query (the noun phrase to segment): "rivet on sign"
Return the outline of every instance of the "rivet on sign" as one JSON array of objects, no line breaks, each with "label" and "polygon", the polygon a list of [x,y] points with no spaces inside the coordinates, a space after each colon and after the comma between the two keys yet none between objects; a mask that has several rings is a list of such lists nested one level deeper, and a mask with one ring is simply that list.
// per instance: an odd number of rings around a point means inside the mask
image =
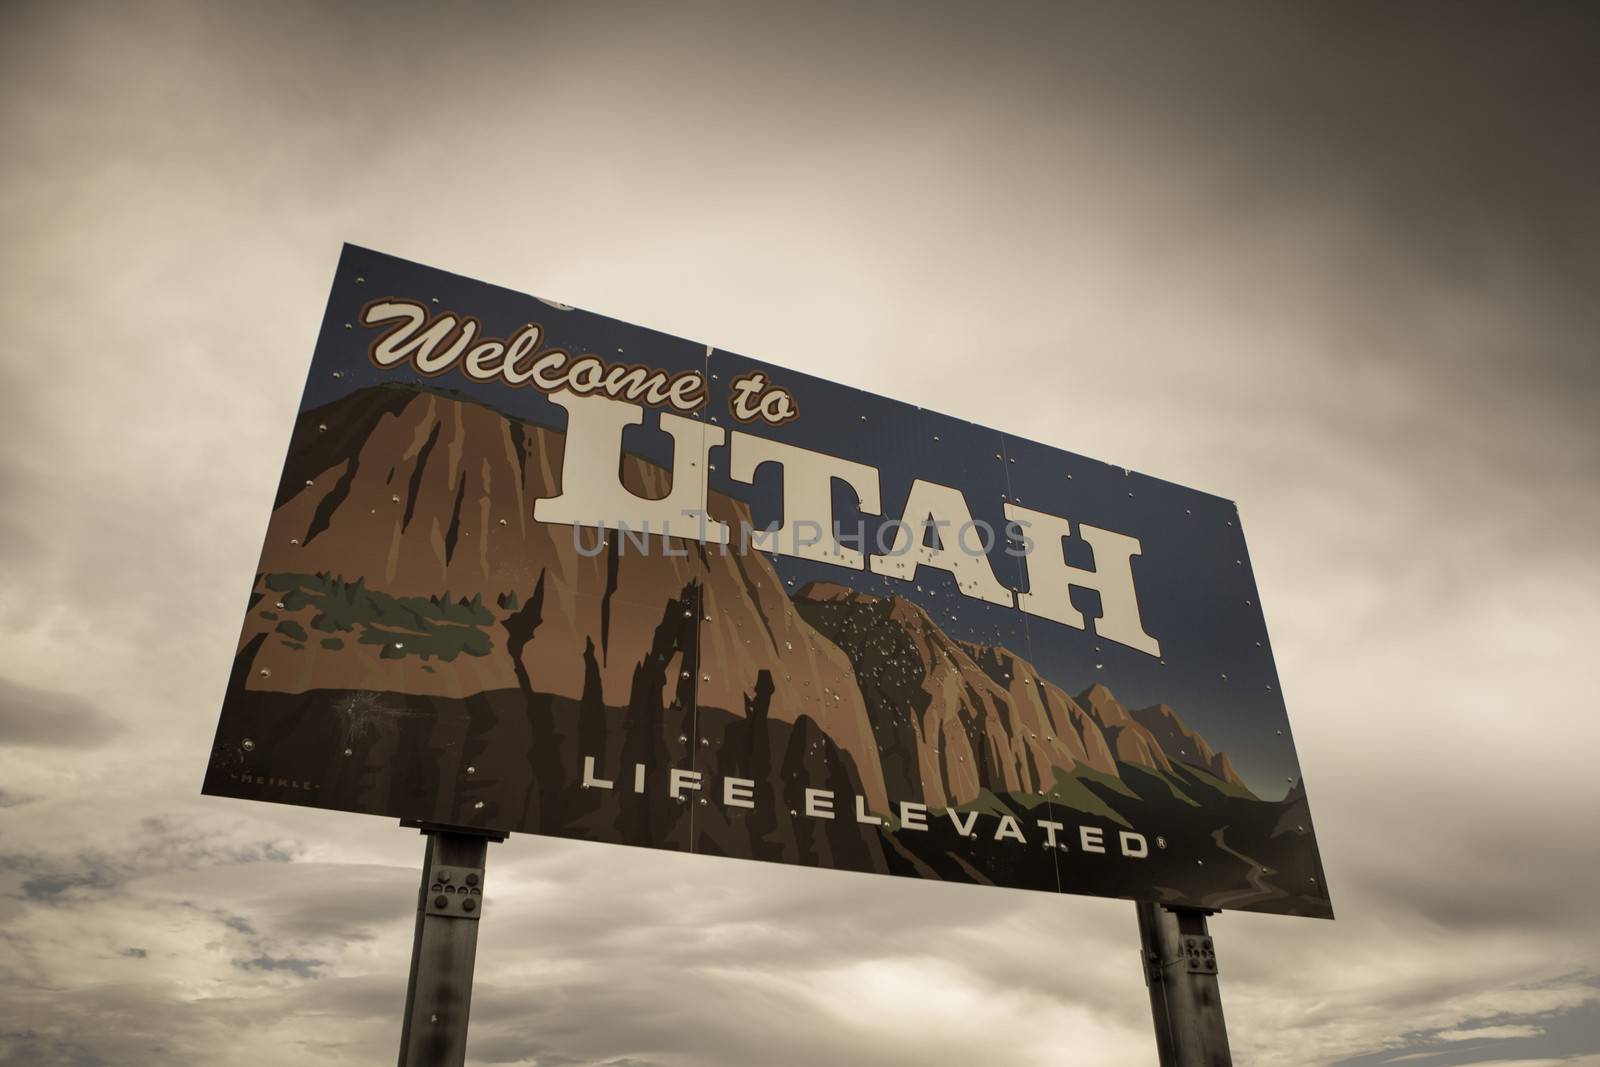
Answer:
[{"label": "rivet on sign", "polygon": [[336,379],[343,379],[343,371],[335,371],[332,376]]},{"label": "rivet on sign", "polygon": [[242,742],[242,748],[246,751],[253,751],[255,747],[255,744],[253,740],[249,738],[245,738]]},{"label": "rivet on sign", "polygon": [[480,800],[474,803],[474,809],[482,809],[484,806],[484,802]]},{"label": "rivet on sign", "polygon": [[260,677],[270,677],[271,672],[269,668],[263,667],[259,672]]},{"label": "rivet on sign", "polygon": [[467,774],[471,775],[476,773],[476,767],[473,765],[469,765],[466,769]]},{"label": "rivet on sign", "polygon": [[466,912],[473,912],[476,908],[476,901],[469,899],[462,902],[462,910]]},{"label": "rivet on sign", "polygon": [[343,753],[344,757],[349,757],[353,755],[353,750],[349,748],[344,748]]},{"label": "rivet on sign", "polygon": [[445,896],[441,895],[435,898],[434,902],[434,906],[441,909],[447,907],[448,903],[448,899]]},{"label": "rivet on sign", "polygon": [[364,283],[365,281],[364,277],[359,276],[355,279],[358,284]]},{"label": "rivet on sign", "polygon": [[468,873],[465,879],[467,886],[477,886],[479,883],[479,876],[475,873]]},{"label": "rivet on sign", "polygon": [[344,324],[344,329],[348,330],[354,329],[353,328],[352,324],[348,322]]}]

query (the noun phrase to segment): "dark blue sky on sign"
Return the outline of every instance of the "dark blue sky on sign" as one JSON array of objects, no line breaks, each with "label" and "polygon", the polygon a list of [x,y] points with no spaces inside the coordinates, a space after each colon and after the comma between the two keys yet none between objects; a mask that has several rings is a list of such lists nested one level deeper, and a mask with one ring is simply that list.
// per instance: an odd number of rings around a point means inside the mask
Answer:
[{"label": "dark blue sky on sign", "polygon": [[[360,388],[387,382],[420,380],[407,363],[393,370],[376,367],[365,354],[377,329],[360,325],[359,310],[373,298],[396,297],[425,301],[433,310],[479,317],[485,336],[507,337],[531,321],[545,328],[545,346],[678,372],[694,369],[707,374],[712,396],[702,415],[720,425],[873,466],[879,469],[881,516],[867,515],[844,482],[834,481],[834,517],[849,541],[863,523],[869,548],[894,539],[882,526],[901,516],[914,479],[919,478],[960,489],[975,522],[1003,533],[1005,501],[1136,537],[1143,548],[1132,564],[1144,628],[1161,643],[1161,656],[1151,656],[1095,634],[964,595],[950,574],[923,567],[912,582],[780,556],[773,561],[795,588],[815,579],[915,601],[955,638],[1010,648],[1071,693],[1102,681],[1130,708],[1168,702],[1217,749],[1228,752],[1241,775],[1260,796],[1280,797],[1299,772],[1237,510],[1224,499],[790,369],[767,364],[642,327],[349,245],[340,261],[302,407],[318,406]],[[462,393],[530,423],[563,428],[567,413],[535,389],[478,383],[453,369],[425,384]],[[784,425],[738,424],[729,414],[730,382],[755,370],[792,392],[802,414]],[[711,489],[747,501],[758,527],[782,519],[781,476],[774,464],[759,469],[752,485],[728,478],[726,446],[712,451]],[[672,463],[671,444],[653,412],[624,436],[627,449],[665,467]],[[1000,535],[987,554],[999,583],[1014,591],[1028,588],[1017,546]],[[1089,547],[1073,535],[1060,546],[1070,565],[1094,567]],[[1098,594],[1074,589],[1071,599],[1088,620],[1099,614]],[[1020,398],[1018,403],[1056,403],[1051,397]]]}]

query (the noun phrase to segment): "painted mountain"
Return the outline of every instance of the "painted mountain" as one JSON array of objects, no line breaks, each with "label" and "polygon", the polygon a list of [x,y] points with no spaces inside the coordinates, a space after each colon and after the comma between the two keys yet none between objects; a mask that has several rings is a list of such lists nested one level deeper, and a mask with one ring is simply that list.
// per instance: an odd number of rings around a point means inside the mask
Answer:
[{"label": "painted mountain", "polygon": [[[1171,903],[1320,915],[1329,911],[1299,789],[1276,801],[1254,796],[1229,762],[1167,705],[1128,709],[1102,684],[1071,693],[1011,650],[952,639],[915,603],[818,581],[795,588],[760,554],[545,525],[532,521],[533,502],[558,492],[564,436],[448,392],[389,385],[363,388],[298,417],[205,785],[208,793],[282,800],[443,824],[477,826],[887,874],[1116,896],[1160,896]],[[629,455],[620,473],[632,492],[659,498],[671,487],[664,469]],[[750,521],[745,503],[713,492],[711,516],[724,522]],[[671,769],[698,771],[700,788],[669,794]],[[729,777],[753,782],[749,808],[725,791]],[[831,793],[827,815],[807,811],[807,789]],[[1144,842],[1129,856],[1120,833]]]}]

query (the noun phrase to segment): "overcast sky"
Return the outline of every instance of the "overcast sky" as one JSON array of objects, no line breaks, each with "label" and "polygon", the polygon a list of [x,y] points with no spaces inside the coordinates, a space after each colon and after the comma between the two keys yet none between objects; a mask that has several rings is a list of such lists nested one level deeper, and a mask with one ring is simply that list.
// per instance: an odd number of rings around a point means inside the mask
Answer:
[{"label": "overcast sky", "polygon": [[[1097,6],[947,5],[180,6],[0,4],[0,1039],[3,1064],[390,1064],[397,1048],[422,839],[381,819],[199,797],[198,787],[339,244],[347,240],[846,382],[1236,499],[1244,517],[1336,908],[1334,923],[1245,914],[1214,918],[1229,1027],[1239,1064],[1600,1064],[1600,873],[1596,635],[1600,633],[1600,200],[1600,34],[1592,5]],[[526,837],[492,847],[469,1060],[555,1065],[1121,1065],[1155,1061],[1131,903],[820,872]]]}]

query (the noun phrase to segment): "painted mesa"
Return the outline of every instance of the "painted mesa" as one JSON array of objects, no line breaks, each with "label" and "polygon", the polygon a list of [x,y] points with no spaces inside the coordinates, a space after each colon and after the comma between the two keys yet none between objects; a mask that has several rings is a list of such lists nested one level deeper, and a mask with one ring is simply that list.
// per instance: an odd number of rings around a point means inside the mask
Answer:
[{"label": "painted mesa", "polygon": [[1305,793],[1235,507],[1222,499],[804,374],[350,246],[340,262],[252,588],[204,787],[207,792],[425,821],[904,877],[1319,916],[1332,915]]}]

